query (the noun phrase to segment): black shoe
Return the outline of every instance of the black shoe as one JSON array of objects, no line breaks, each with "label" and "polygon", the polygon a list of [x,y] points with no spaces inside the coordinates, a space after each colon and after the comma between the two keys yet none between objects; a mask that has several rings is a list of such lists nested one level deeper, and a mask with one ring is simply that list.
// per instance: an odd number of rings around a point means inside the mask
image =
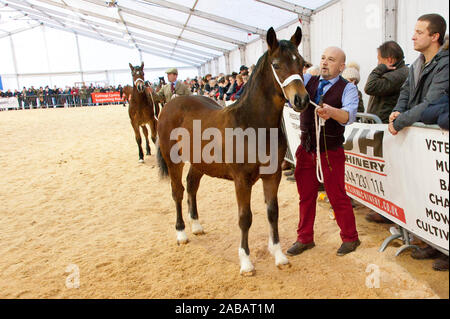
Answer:
[{"label": "black shoe", "polygon": [[449,269],[449,256],[447,256],[443,254],[441,254],[441,256],[434,261],[432,267],[434,270],[441,271],[448,271]]},{"label": "black shoe", "polygon": [[296,181],[295,176],[288,176],[287,179],[289,181],[297,182]]},{"label": "black shoe", "polygon": [[307,244],[304,244],[300,242],[297,241],[288,249],[286,253],[291,256],[294,256],[300,254],[306,250],[313,248],[315,245],[314,241]]},{"label": "black shoe", "polygon": [[285,176],[290,176],[294,175],[294,172],[296,172],[292,169],[293,170],[289,170],[285,172],[284,173]]},{"label": "black shoe", "polygon": [[358,240],[351,242],[343,242],[341,246],[337,251],[337,255],[339,256],[343,256],[351,252],[355,251],[357,247],[361,244],[360,240],[358,238]]},{"label": "black shoe", "polygon": [[426,259],[432,259],[436,258],[440,256],[440,252],[432,247],[430,246],[428,246],[424,248],[419,248],[413,251],[412,250],[411,256],[412,258],[421,260]]},{"label": "black shoe", "polygon": [[365,217],[366,221],[371,222],[383,224],[393,224],[393,222],[383,216],[379,214],[374,211],[370,211]]}]

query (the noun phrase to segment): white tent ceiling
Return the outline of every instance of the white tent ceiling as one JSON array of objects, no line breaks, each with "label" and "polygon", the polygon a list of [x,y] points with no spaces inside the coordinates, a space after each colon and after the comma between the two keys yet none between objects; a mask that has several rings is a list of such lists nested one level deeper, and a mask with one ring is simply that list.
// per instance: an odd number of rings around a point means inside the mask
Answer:
[{"label": "white tent ceiling", "polygon": [[307,20],[314,13],[336,2],[328,0],[172,0],[119,0],[113,1],[91,0],[0,0],[0,38],[25,31],[43,25],[52,28],[71,32],[117,45],[137,50],[140,54],[145,53],[197,67],[211,60],[264,36],[269,27],[280,28],[299,19]]}]

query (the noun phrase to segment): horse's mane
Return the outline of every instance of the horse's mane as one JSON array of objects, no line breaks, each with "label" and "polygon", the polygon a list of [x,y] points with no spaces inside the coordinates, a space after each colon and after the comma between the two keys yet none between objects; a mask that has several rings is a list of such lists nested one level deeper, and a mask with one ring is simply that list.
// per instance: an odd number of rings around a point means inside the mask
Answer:
[{"label": "horse's mane", "polygon": [[241,103],[247,100],[248,98],[249,92],[254,91],[255,87],[257,86],[259,81],[255,80],[255,78],[260,77],[259,75],[261,74],[264,69],[268,59],[268,51],[266,51],[258,60],[256,65],[247,82],[245,85],[245,88],[243,93],[241,97],[233,104],[228,107],[229,108],[236,108],[240,107],[245,103]]},{"label": "horse's mane", "polygon": [[[249,94],[257,89],[261,85],[260,82],[264,77],[260,75],[265,69],[268,63],[268,58],[269,54],[267,50],[259,59],[245,86],[244,92],[238,100],[238,101],[227,108],[237,108],[245,105],[245,101],[249,99]],[[282,49],[296,49],[294,45],[291,41],[285,40],[279,40],[279,47]]]}]

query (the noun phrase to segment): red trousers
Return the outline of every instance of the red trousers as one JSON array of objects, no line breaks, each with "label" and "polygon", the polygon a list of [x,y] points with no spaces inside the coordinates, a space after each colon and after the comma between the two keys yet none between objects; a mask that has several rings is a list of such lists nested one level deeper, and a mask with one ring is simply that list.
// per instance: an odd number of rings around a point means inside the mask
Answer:
[{"label": "red trousers", "polygon": [[[335,214],[336,221],[341,230],[340,235],[343,242],[357,241],[358,237],[353,209],[350,198],[346,193],[345,188],[345,158],[344,149],[341,147],[335,150],[328,150],[328,158],[331,168],[331,172],[324,152],[321,153],[321,161],[323,173],[324,186],[328,197]],[[295,171],[295,177],[300,198],[299,205],[299,222],[297,232],[298,236],[296,240],[305,244],[312,242],[314,233],[313,229],[316,212],[316,203],[319,183],[316,174],[316,152],[306,152],[302,146],[299,146],[295,154],[297,159]]]}]

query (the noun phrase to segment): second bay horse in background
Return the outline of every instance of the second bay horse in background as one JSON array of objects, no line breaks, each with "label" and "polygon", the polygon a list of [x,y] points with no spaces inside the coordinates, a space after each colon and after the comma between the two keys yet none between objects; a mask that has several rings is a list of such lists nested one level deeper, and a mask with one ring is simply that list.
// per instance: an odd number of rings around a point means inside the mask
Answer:
[{"label": "second bay horse in background", "polygon": [[129,103],[133,89],[133,87],[129,85],[124,86],[126,87],[121,88],[120,93],[120,97],[123,101],[124,102],[124,106],[126,106],[125,102],[128,103]]},{"label": "second bay horse in background", "polygon": [[[196,197],[202,175],[207,175],[234,181],[238,206],[239,226],[241,230],[241,241],[239,249],[240,271],[241,275],[254,275],[254,267],[249,258],[248,234],[253,219],[250,205],[252,188],[258,179],[262,180],[268,220],[270,225],[268,250],[275,258],[275,263],[278,268],[290,264],[281,249],[278,231],[278,203],[277,196],[281,175],[281,164],[286,153],[287,145],[282,128],[282,113],[287,100],[296,112],[303,112],[309,104],[309,97],[303,83],[302,73],[304,60],[297,50],[303,36],[299,26],[291,39],[278,41],[274,29],[270,28],[267,33],[268,50],[259,60],[247,84],[243,95],[231,106],[223,108],[210,98],[199,96],[181,96],[171,100],[162,109],[158,123],[157,159],[161,175],[170,177],[173,198],[175,202],[177,217],[175,226],[178,244],[183,244],[188,242],[182,215],[182,204],[184,189],[182,182],[182,175],[185,162],[191,163],[187,178],[188,205],[191,221],[191,226],[193,234],[203,234],[203,229],[198,220]],[[232,133],[230,141],[226,138],[231,129]],[[242,132],[247,132],[248,136],[243,136]]]},{"label": "second bay horse in background", "polygon": [[150,126],[152,142],[156,143],[156,138],[157,120],[155,117],[155,107],[156,107],[146,91],[144,79],[144,64],[142,61],[141,66],[133,66],[130,62],[129,66],[131,70],[133,81],[133,86],[131,94],[129,98],[129,107],[128,111],[132,127],[135,133],[136,142],[138,146],[139,156],[139,162],[144,163],[144,156],[142,148],[142,141],[140,131],[140,127],[142,128],[146,141],[146,155],[151,155],[150,145],[149,144],[147,124]]}]

